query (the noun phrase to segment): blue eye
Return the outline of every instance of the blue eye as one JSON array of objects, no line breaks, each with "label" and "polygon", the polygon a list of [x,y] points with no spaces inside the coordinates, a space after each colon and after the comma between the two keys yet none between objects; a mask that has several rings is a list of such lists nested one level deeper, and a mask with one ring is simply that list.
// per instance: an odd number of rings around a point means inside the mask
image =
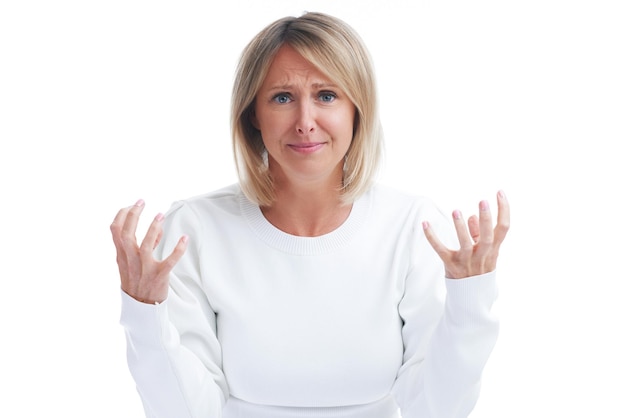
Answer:
[{"label": "blue eye", "polygon": [[329,103],[335,100],[336,98],[336,94],[332,92],[321,92],[318,97],[323,102]]},{"label": "blue eye", "polygon": [[275,95],[272,100],[277,103],[280,104],[285,104],[290,102],[291,100],[290,96],[289,95],[284,93],[280,93],[280,94]]}]

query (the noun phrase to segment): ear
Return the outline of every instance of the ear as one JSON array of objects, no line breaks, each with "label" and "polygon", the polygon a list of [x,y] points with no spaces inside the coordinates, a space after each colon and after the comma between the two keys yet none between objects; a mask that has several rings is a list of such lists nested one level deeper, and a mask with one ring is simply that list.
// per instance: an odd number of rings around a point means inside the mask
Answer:
[{"label": "ear", "polygon": [[252,126],[258,130],[260,130],[260,126],[258,121],[254,107],[251,107],[250,112],[249,110],[248,117],[249,121],[252,125]]}]

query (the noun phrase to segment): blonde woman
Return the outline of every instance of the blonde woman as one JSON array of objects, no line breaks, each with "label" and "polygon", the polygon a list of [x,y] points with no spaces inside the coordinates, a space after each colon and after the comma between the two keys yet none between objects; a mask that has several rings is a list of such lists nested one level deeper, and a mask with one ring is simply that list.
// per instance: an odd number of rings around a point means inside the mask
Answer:
[{"label": "blonde woman", "polygon": [[459,211],[452,213],[452,224],[429,199],[411,195],[374,183],[382,146],[375,83],[370,58],[359,37],[347,24],[326,14],[310,13],[278,20],[261,31],[244,50],[237,72],[232,99],[233,146],[240,179],[238,184],[175,203],[166,215],[157,215],[140,245],[135,238],[137,222],[144,206],[142,201],[120,211],[111,226],[121,278],[123,323],[128,341],[128,363],[148,417],[214,417],[277,418],[281,417],[386,418],[467,417],[478,398],[481,373],[497,338],[498,322],[489,311],[496,297],[495,270],[498,251],[509,225],[509,206],[502,192],[497,193],[498,213],[495,229],[486,200],[479,204],[479,214],[465,222]]}]

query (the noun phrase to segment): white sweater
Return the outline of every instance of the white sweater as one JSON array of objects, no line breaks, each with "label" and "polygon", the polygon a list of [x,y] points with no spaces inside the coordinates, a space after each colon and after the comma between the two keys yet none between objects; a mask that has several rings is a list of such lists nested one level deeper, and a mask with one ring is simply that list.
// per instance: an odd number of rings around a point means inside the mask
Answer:
[{"label": "white sweater", "polygon": [[347,220],[337,230],[319,237],[296,237],[280,231],[234,185],[219,191],[175,203],[166,216],[163,238],[156,257],[169,254],[181,235],[189,235],[188,249],[172,273],[168,299],[160,305],[143,304],[122,293],[122,323],[126,331],[129,366],[148,417],[263,418],[331,417],[336,418],[388,418],[397,416],[398,406],[404,418],[467,417],[477,400],[482,370],[497,338],[498,322],[489,311],[497,295],[495,272],[459,280],[445,279],[442,263],[424,236],[420,222],[429,220],[437,235],[454,248],[456,239],[449,221],[428,199],[410,196],[379,185],[356,201]]}]

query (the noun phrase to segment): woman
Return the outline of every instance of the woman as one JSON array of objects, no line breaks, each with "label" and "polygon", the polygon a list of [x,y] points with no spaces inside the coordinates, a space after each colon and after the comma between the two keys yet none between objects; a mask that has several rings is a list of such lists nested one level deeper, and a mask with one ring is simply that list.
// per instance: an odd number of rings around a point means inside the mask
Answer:
[{"label": "woman", "polygon": [[487,201],[480,202],[479,216],[469,218],[467,228],[459,211],[453,212],[453,229],[431,201],[373,184],[382,142],[377,109],[376,91],[370,59],[357,34],[341,20],[322,14],[308,13],[300,17],[279,19],[259,33],[243,52],[233,90],[232,125],[234,149],[240,177],[239,184],[174,204],[167,216],[157,215],[139,247],[134,236],[143,201],[120,211],[111,226],[122,283],[122,323],[126,329],[129,365],[148,417],[347,417],[372,418],[409,417],[467,417],[477,400],[481,373],[497,337],[498,325],[489,310],[496,297],[495,269],[498,250],[508,229],[509,209],[503,194],[498,192],[498,221],[494,230]]}]

